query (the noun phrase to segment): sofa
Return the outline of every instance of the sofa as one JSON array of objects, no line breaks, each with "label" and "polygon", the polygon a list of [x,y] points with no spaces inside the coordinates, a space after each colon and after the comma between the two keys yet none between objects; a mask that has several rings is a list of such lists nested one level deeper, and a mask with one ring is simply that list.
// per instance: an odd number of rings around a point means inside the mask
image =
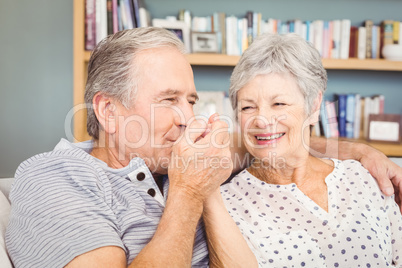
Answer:
[{"label": "sofa", "polygon": [[10,204],[8,199],[8,195],[14,178],[0,178],[0,267],[5,268],[9,268],[13,267],[11,262],[7,254],[5,246],[4,235],[6,227],[8,222],[10,209]]}]

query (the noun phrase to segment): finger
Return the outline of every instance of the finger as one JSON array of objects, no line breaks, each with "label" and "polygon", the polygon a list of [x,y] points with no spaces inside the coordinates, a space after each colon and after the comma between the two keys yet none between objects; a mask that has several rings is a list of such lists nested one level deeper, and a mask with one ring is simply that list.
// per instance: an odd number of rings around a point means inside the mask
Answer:
[{"label": "finger", "polygon": [[218,120],[219,120],[219,114],[217,113],[215,113],[209,117],[208,123],[211,124]]},{"label": "finger", "polygon": [[205,121],[201,120],[195,120],[189,124],[186,129],[184,133],[184,138],[183,140],[188,144],[192,144],[194,143],[203,137],[204,133],[207,131],[208,125]]},{"label": "finger", "polygon": [[384,168],[382,168],[378,169],[370,170],[370,172],[376,179],[381,190],[385,195],[390,196],[394,194],[394,188],[390,179],[386,171],[388,169]]},{"label": "finger", "polygon": [[209,143],[213,142],[213,144],[220,145],[224,144],[229,142],[230,138],[228,130],[228,125],[224,122],[217,119],[216,121],[211,124],[211,131],[205,137],[201,142],[207,144],[205,143]]}]

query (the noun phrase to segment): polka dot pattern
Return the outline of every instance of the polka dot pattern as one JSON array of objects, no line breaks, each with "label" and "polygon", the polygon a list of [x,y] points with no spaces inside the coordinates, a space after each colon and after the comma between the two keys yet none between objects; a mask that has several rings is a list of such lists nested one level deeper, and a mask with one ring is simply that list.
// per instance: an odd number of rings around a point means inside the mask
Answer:
[{"label": "polka dot pattern", "polygon": [[360,163],[352,160],[342,161],[333,159],[335,166],[333,171],[325,180],[328,190],[328,212],[324,210],[297,188],[297,184],[279,185],[269,184],[262,182],[245,170],[240,173],[229,183],[222,186],[221,191],[222,196],[229,213],[235,221],[253,252],[256,256],[261,267],[384,267],[391,266],[402,267],[402,217],[398,207],[393,198],[382,195],[374,178],[362,167]]}]

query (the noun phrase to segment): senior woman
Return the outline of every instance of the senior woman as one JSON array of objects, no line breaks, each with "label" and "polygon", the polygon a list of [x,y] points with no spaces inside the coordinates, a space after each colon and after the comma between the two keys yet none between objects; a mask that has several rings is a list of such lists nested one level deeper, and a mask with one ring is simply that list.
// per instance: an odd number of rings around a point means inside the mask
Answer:
[{"label": "senior woman", "polygon": [[261,266],[280,267],[378,267],[393,266],[402,267],[402,218],[398,207],[393,198],[384,196],[371,176],[357,161],[342,161],[335,159],[319,159],[309,154],[310,126],[315,124],[318,120],[320,106],[327,82],[327,76],[318,51],[300,37],[294,34],[286,35],[264,35],[255,40],[241,58],[231,77],[230,97],[240,125],[246,148],[254,158],[253,164],[235,177],[221,188],[222,197],[229,212],[249,244]]}]

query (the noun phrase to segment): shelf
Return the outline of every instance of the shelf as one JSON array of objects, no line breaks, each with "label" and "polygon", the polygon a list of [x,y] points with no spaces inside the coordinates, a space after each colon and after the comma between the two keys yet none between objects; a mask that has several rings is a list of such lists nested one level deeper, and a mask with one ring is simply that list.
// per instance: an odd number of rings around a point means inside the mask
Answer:
[{"label": "shelf", "polygon": [[[323,59],[323,64],[326,69],[351,70],[362,70],[385,71],[402,71],[402,61],[390,61],[382,59],[368,59],[362,60],[354,58],[344,60],[340,59]],[[233,56],[221,54],[198,53],[196,54],[188,54],[187,57],[191,65],[216,66],[235,66],[240,58],[240,56]],[[88,62],[90,57],[90,51],[85,51],[85,61]]]},{"label": "shelf", "polygon": [[378,142],[370,142],[364,139],[353,139],[343,138],[339,138],[339,140],[346,141],[362,143],[367,144],[373,147],[382,152],[386,155],[390,157],[402,157],[402,143],[397,144]]}]

